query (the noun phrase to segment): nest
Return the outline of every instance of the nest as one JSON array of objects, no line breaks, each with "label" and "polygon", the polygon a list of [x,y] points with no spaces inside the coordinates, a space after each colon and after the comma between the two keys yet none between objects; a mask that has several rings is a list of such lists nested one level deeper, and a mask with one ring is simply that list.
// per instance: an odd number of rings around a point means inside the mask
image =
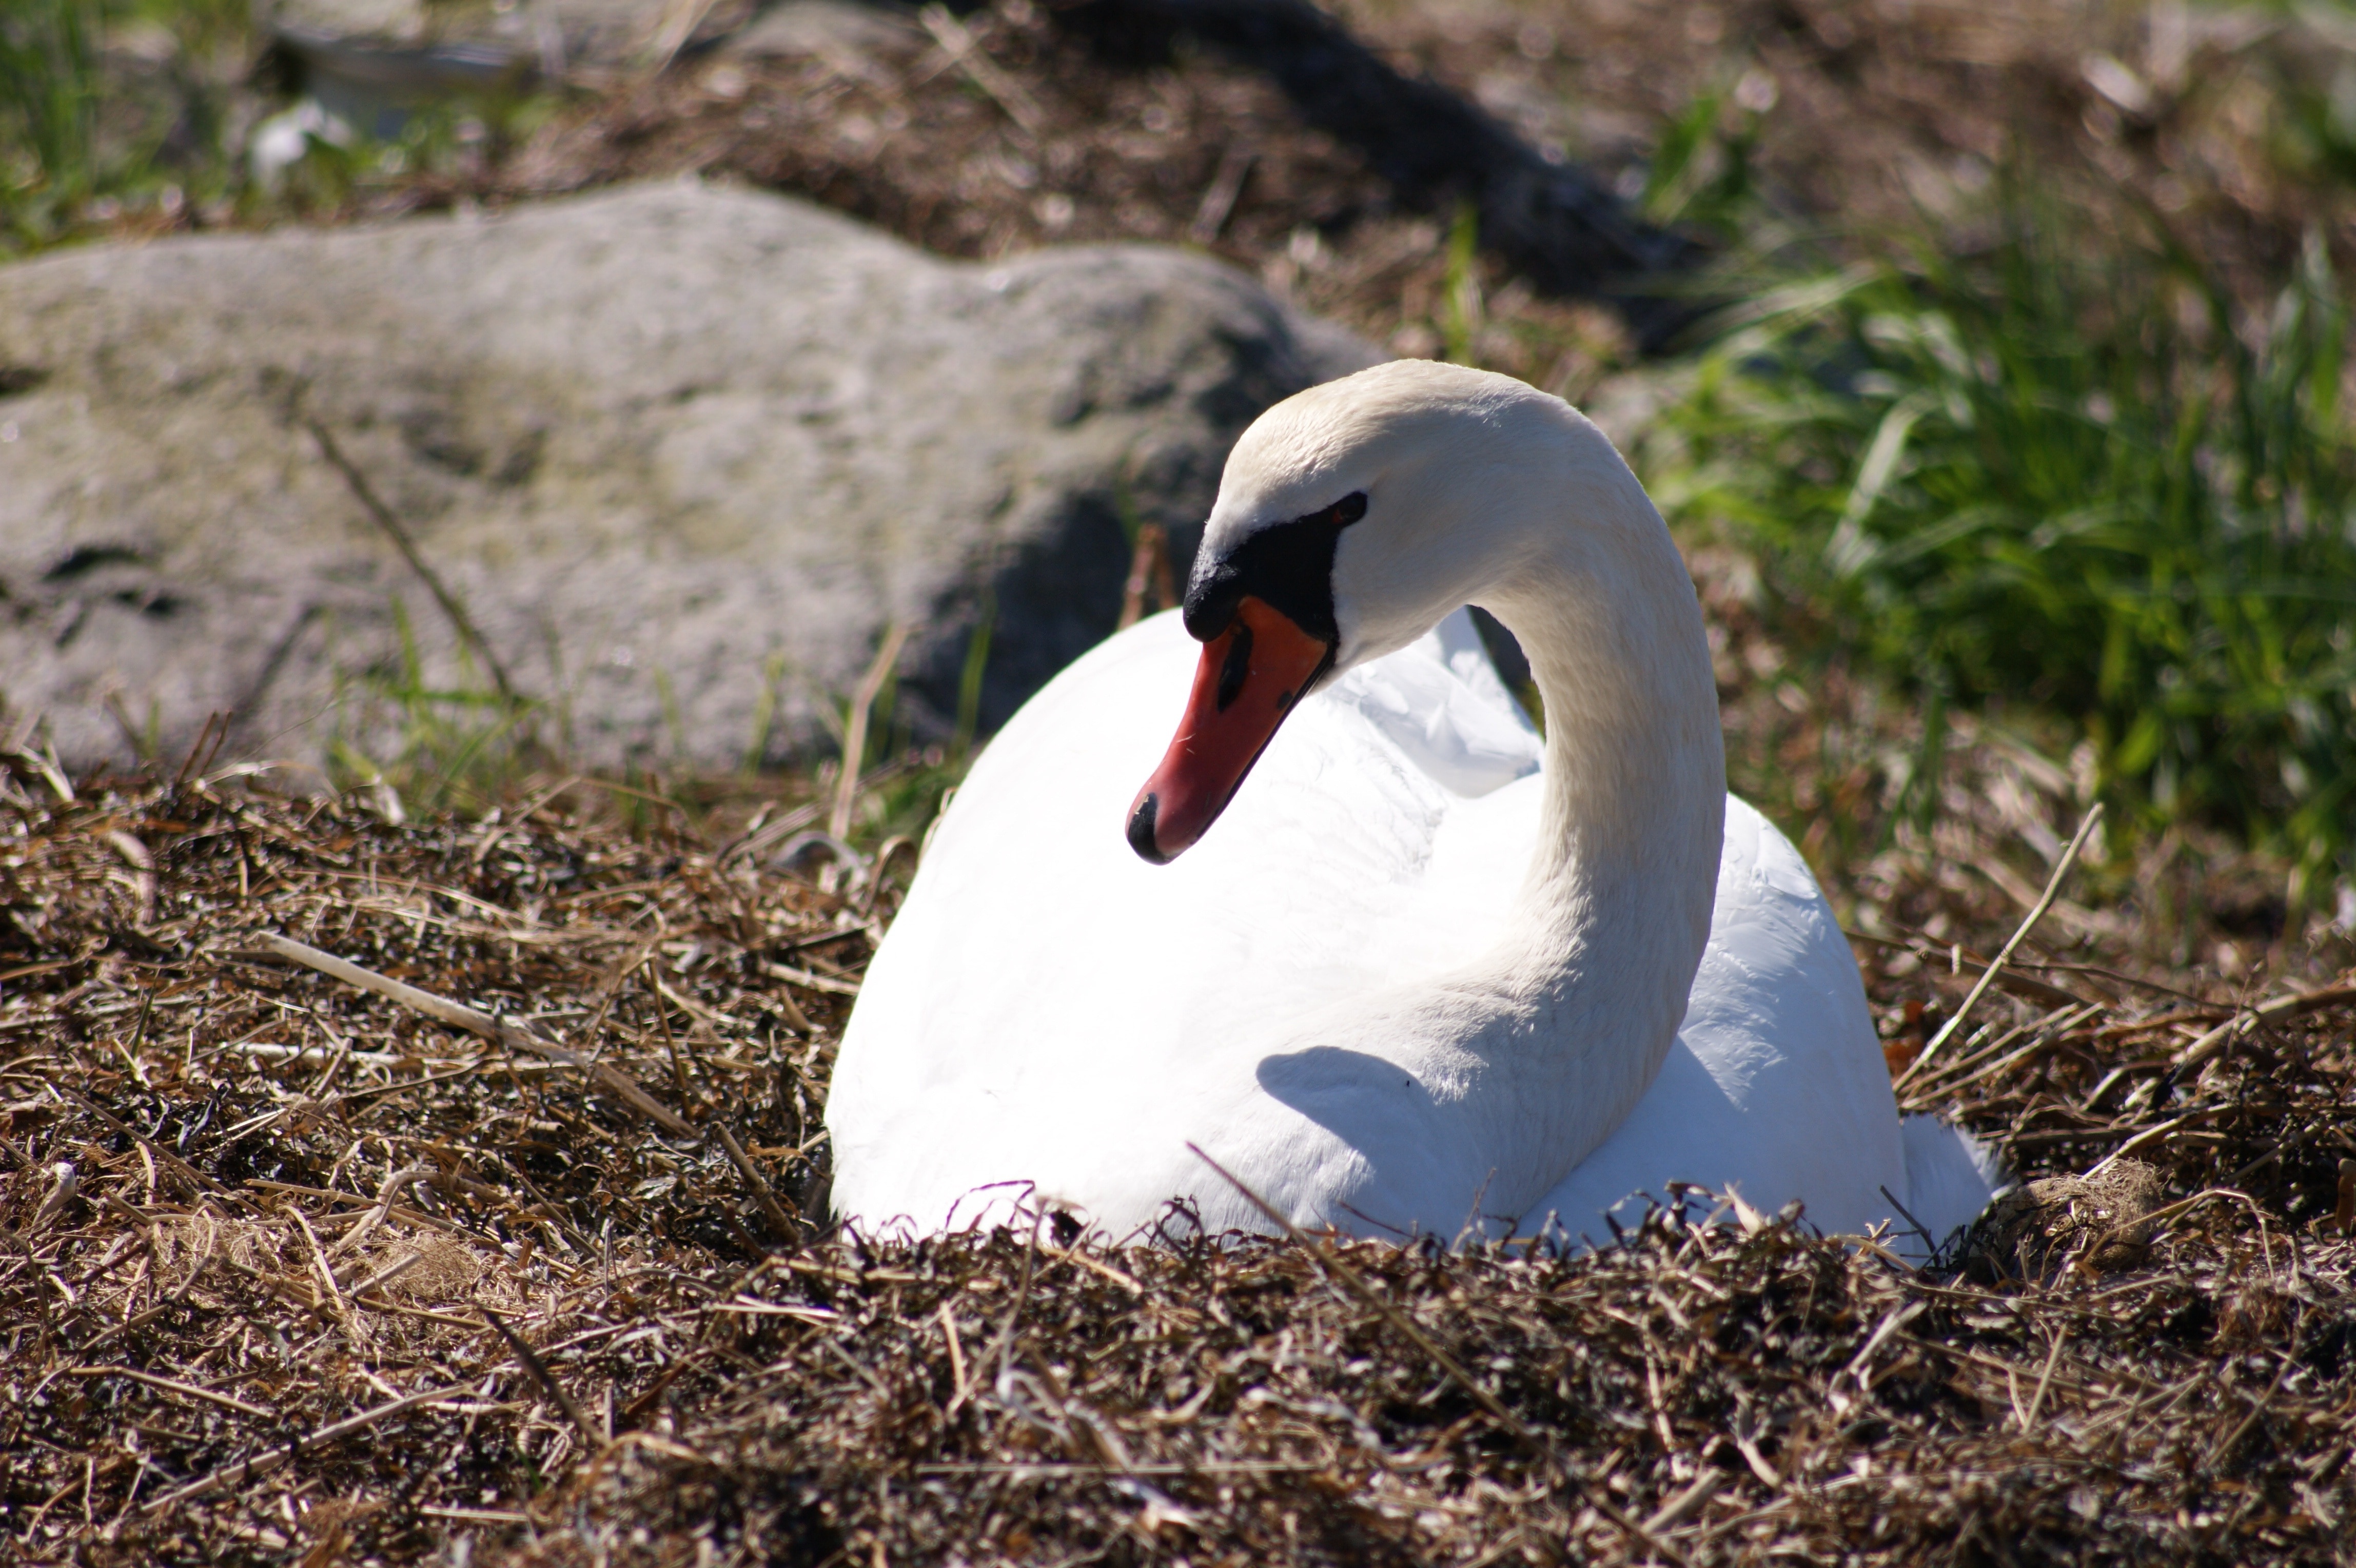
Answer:
[{"label": "nest", "polygon": [[669,815],[631,830],[578,784],[474,821],[389,822],[356,799],[283,800],[230,779],[71,782],[27,757],[0,779],[0,1539],[15,1560],[569,1563],[1403,1563],[1854,1561],[2333,1562],[2356,1521],[2345,1432],[2356,1389],[2356,1295],[2339,1208],[2356,1005],[2330,989],[2282,1010],[2003,999],[1910,1082],[1909,1101],[1959,1115],[2032,1179],[1954,1268],[1911,1271],[1888,1252],[1676,1192],[1616,1244],[1585,1256],[1241,1239],[1121,1249],[1042,1228],[877,1248],[826,1232],[821,1112],[831,1050],[889,902],[773,870],[748,840],[707,842]]},{"label": "nest", "polygon": [[2051,1278],[2069,1269],[2113,1272],[2142,1262],[2155,1228],[2151,1216],[2164,1205],[2164,1191],[2158,1171],[2143,1162],[2120,1158],[2085,1174],[2035,1178],[2002,1194],[1976,1225],[1965,1261],[1975,1272],[2022,1278]]}]

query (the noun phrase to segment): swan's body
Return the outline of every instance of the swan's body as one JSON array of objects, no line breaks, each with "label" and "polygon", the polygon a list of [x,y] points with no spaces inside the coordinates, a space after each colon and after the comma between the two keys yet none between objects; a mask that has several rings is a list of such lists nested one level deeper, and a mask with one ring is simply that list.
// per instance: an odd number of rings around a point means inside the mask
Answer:
[{"label": "swan's body", "polygon": [[[1297,1223],[1376,1236],[1539,1227],[1550,1214],[1577,1236],[1631,1195],[1695,1182],[1772,1209],[1796,1197],[1826,1230],[1858,1231],[1908,1208],[1940,1235],[1985,1204],[1989,1181],[1965,1140],[1923,1118],[1901,1129],[1852,956],[1804,863],[1782,834],[1725,791],[1714,694],[1695,596],[1655,512],[1606,440],[1559,402],[1480,372],[1408,363],[1313,390],[1264,416],[1231,458],[1188,605],[1215,638],[1205,655],[1172,615],[1145,622],[1087,655],[1025,706],[972,770],[873,966],[842,1047],[830,1104],[838,1210],[870,1230],[939,1230],[1051,1203],[1117,1236],[1151,1224],[1173,1197],[1191,1198],[1209,1229],[1269,1227],[1190,1143]],[[1472,598],[1497,612],[1529,650],[1551,724],[1541,744],[1496,679],[1458,606]],[[1258,763],[1205,762],[1291,639],[1325,664],[1286,676]],[[1237,564],[1249,675],[1217,692],[1221,563]],[[1251,548],[1272,518],[1322,525],[1330,566]],[[1112,816],[1160,755],[1197,655],[1195,702],[1120,843]],[[1331,579],[1322,607],[1297,578]],[[1365,521],[1328,505],[1345,491]]]}]

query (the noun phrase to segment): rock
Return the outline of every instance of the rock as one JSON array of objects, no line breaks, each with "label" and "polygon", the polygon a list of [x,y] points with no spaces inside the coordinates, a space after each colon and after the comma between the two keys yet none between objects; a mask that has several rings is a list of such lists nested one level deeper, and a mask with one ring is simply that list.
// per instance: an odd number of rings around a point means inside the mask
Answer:
[{"label": "rock", "polygon": [[499,52],[517,60],[537,63],[553,49],[561,64],[620,65],[646,54],[682,22],[706,32],[713,23],[742,24],[753,8],[743,0],[729,0],[692,12],[663,0],[253,0],[256,24],[272,36],[300,47],[314,42],[391,51],[461,48]]},{"label": "rock", "polygon": [[926,38],[910,7],[874,4],[873,0],[723,0],[682,5],[675,0],[253,0],[252,14],[260,30],[294,51],[310,70],[393,76],[381,85],[412,91],[478,89],[487,83],[480,69],[494,64],[556,78],[584,67],[593,71],[644,66],[684,47],[719,43],[744,54],[830,55],[907,47]]},{"label": "rock", "polygon": [[214,711],[231,714],[230,752],[324,760],[339,746],[382,764],[422,738],[493,724],[486,700],[503,673],[552,745],[587,766],[677,762],[711,769],[832,746],[822,714],[851,687],[895,618],[912,628],[895,714],[918,739],[950,729],[969,653],[990,628],[978,716],[984,730],[1115,625],[1134,522],[1168,526],[1184,564],[1232,438],[1269,403],[1379,357],[1209,260],[1143,246],[1044,251],[983,266],[943,262],[796,199],[672,183],[478,216],[93,248],[0,268],[0,686],[16,724],[44,714],[65,760],[84,767],[146,747],[177,757]]},{"label": "rock", "polygon": [[684,5],[669,0],[253,0],[256,26],[299,63],[301,86],[308,100],[343,126],[387,139],[399,134],[412,109],[438,99],[512,91],[535,79],[589,84],[611,80],[616,71],[659,64],[690,43],[706,43],[743,25],[754,14],[751,0],[719,0]]}]

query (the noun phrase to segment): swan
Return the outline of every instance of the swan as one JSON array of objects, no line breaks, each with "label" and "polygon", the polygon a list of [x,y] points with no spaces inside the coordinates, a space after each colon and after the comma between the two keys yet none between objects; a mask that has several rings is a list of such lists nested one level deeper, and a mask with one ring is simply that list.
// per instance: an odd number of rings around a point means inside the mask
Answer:
[{"label": "swan", "polygon": [[[1183,1197],[1210,1231],[1272,1229],[1240,1185],[1298,1227],[1373,1238],[1546,1231],[1579,1240],[1676,1181],[1733,1193],[1763,1212],[1796,1198],[1827,1233],[1919,1225],[1941,1240],[1987,1203],[1997,1173],[1970,1138],[1928,1116],[1901,1121],[1853,956],[1804,862],[1780,832],[1727,790],[1715,688],[1697,596],[1660,515],[1609,438],[1567,403],[1498,373],[1402,360],[1307,390],[1262,413],[1230,455],[1182,606],[1109,639],[1057,676],[1007,724],[959,789],[872,965],[841,1042],[828,1106],[835,1214],[865,1234],[933,1232],[1053,1209],[1114,1237],[1149,1232]],[[1495,676],[1462,606],[1484,607],[1520,639],[1544,704],[1541,740]]]}]

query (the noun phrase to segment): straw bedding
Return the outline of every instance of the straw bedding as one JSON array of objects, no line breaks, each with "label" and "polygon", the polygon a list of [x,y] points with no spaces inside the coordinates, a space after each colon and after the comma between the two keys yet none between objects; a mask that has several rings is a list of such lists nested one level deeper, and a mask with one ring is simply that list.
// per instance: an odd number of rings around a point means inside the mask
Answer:
[{"label": "straw bedding", "polygon": [[[626,832],[584,786],[520,800],[486,821],[391,822],[359,798],[282,800],[237,779],[71,783],[21,756],[0,782],[0,1555],[30,1562],[908,1563],[2349,1562],[2355,1534],[2356,1300],[2346,1228],[2356,996],[2329,987],[2261,1016],[2199,1004],[2001,999],[1908,1090],[1994,1138],[2034,1186],[1990,1218],[1968,1252],[1928,1272],[1684,1191],[1622,1241],[1580,1258],[1286,1241],[1115,1248],[1047,1229],[872,1250],[825,1236],[820,1119],[830,1050],[891,896],[833,892],[766,865],[788,815],[747,841],[708,843],[669,818]],[[378,992],[318,971],[277,938],[359,964]]]}]

